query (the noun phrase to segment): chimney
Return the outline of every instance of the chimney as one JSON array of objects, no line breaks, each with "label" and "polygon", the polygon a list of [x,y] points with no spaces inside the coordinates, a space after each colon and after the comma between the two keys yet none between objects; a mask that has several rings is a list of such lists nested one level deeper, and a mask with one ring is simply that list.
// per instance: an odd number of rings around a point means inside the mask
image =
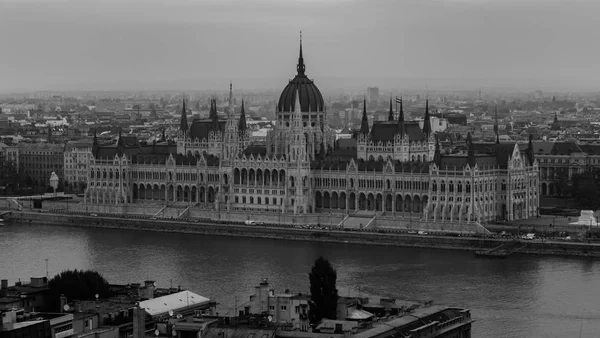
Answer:
[{"label": "chimney", "polygon": [[142,297],[148,299],[153,299],[154,297],[155,286],[155,282],[150,280],[148,280],[144,282],[145,293],[145,297]]},{"label": "chimney", "polygon": [[137,306],[133,308],[133,333],[132,338],[144,338],[145,336],[145,311]]},{"label": "chimney", "polygon": [[2,279],[0,282],[0,290],[4,290],[8,288],[8,280],[6,279]]},{"label": "chimney", "polygon": [[60,299],[60,311],[61,313],[64,312],[64,308],[66,304],[67,306],[67,298],[63,295],[65,294],[61,294]]}]

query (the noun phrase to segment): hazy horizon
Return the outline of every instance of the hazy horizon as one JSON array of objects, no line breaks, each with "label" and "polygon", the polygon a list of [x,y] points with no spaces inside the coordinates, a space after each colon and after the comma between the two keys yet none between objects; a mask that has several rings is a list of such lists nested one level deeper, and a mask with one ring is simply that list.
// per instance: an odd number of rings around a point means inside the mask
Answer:
[{"label": "hazy horizon", "polygon": [[153,0],[0,0],[0,91],[73,90],[207,90],[225,88],[231,79],[237,87],[248,90],[282,88],[295,73],[298,51],[298,34],[302,31],[306,72],[322,90],[375,86],[391,88],[472,89],[508,88],[565,91],[597,91],[600,87],[600,48],[594,37],[600,26],[595,17],[600,11],[600,2],[581,0],[563,1],[553,0],[276,0],[243,1],[239,0],[174,0],[164,3]]}]

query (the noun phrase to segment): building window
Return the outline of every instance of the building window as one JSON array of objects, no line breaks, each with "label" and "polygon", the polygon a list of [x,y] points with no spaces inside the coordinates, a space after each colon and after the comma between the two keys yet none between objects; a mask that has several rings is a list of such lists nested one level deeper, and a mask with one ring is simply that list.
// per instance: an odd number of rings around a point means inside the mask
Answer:
[{"label": "building window", "polygon": [[286,311],[287,310],[287,306],[282,306],[284,305],[280,306],[280,310],[282,311]]},{"label": "building window", "polygon": [[300,311],[300,307],[299,306],[295,306],[295,312],[297,315]]},{"label": "building window", "polygon": [[269,310],[275,310],[275,306],[271,305],[270,307],[269,305]]}]

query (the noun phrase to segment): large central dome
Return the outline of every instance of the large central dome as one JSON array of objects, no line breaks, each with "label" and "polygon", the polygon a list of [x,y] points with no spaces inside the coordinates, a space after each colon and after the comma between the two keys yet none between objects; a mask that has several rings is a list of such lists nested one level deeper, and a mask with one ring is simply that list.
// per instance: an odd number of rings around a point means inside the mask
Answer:
[{"label": "large central dome", "polygon": [[299,100],[302,112],[319,112],[324,110],[324,100],[319,90],[312,80],[309,79],[305,74],[305,66],[302,53],[302,42],[300,39],[300,48],[297,69],[297,75],[290,81],[281,94],[277,108],[278,112],[293,112],[296,100],[296,93],[299,93]]}]

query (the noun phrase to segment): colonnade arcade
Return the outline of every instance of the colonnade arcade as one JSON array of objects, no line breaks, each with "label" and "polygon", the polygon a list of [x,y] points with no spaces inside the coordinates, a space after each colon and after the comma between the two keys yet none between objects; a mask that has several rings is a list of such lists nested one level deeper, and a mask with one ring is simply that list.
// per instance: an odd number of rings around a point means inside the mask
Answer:
[{"label": "colonnade arcade", "polygon": [[196,185],[180,184],[141,184],[134,183],[132,186],[133,188],[133,200],[158,201],[178,202],[197,203],[211,203],[215,202],[216,194],[218,192],[218,188],[211,185],[207,187],[203,186],[197,187]]},{"label": "colonnade arcade", "polygon": [[428,202],[428,197],[417,194],[397,194],[374,192],[362,192],[358,193],[341,191],[322,191],[318,190],[315,194],[315,207],[317,211],[330,210],[345,210],[348,212],[360,211],[393,212],[398,212],[421,213]]}]

